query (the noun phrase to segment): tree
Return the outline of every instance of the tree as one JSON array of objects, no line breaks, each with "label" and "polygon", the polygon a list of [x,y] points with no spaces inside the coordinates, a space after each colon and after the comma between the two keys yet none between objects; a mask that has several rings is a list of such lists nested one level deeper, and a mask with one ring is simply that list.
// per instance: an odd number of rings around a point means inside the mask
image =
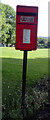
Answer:
[{"label": "tree", "polygon": [[0,37],[2,38],[2,43],[5,42],[8,47],[8,43],[13,43],[14,39],[15,23],[16,25],[15,20],[16,22],[16,14],[13,8],[8,5],[2,4],[1,2],[0,6],[1,4],[0,10],[1,8],[1,19],[2,17],[1,24],[1,30],[0,28],[1,32],[1,33]]},{"label": "tree", "polygon": [[38,37],[37,42],[37,47],[40,48],[48,48],[48,39],[45,37],[40,37],[42,38]]},{"label": "tree", "polygon": [[3,45],[3,43],[6,39],[6,23],[5,18],[5,14],[2,8],[2,4],[0,4],[0,40],[2,43]]},{"label": "tree", "polygon": [[12,30],[12,26],[8,23],[7,25],[6,23],[6,42],[5,40],[6,44],[7,48],[8,47],[8,43],[11,43],[11,38],[12,32],[11,34]]},{"label": "tree", "polygon": [[[8,43],[13,43],[14,42],[14,31],[15,31],[15,25],[16,24],[15,21],[16,21],[16,15],[14,9],[8,5],[4,5],[5,6],[5,10],[4,11],[6,16],[6,23],[8,27],[8,31],[6,33],[9,36],[7,37],[7,46],[8,46]],[[9,32],[8,32],[9,31]]]}]

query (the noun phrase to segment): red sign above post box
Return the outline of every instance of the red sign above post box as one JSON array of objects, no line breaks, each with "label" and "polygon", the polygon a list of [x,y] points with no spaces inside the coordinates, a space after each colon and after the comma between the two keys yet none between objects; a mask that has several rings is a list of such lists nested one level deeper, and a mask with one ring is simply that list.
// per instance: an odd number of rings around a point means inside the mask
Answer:
[{"label": "red sign above post box", "polygon": [[18,50],[36,50],[37,48],[37,31],[38,17],[38,7],[28,6],[21,6],[17,5],[16,10],[16,34],[15,49]]}]

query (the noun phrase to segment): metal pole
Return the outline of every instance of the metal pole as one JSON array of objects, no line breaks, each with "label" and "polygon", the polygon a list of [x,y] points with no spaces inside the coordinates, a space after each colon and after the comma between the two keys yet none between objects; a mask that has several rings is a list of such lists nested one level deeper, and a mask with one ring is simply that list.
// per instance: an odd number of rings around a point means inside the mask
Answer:
[{"label": "metal pole", "polygon": [[23,62],[23,75],[22,88],[22,107],[24,113],[24,109],[25,99],[25,95],[26,83],[26,75],[27,63],[27,51],[24,51],[24,55]]}]

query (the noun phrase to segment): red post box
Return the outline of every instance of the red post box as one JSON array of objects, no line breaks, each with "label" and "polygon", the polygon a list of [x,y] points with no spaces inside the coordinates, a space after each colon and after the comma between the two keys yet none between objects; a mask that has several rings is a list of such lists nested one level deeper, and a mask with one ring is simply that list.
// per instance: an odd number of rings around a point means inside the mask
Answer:
[{"label": "red post box", "polygon": [[23,6],[19,5],[21,6],[17,5],[16,10],[16,34],[15,49],[18,50],[36,50],[37,48],[37,31],[38,17],[38,7],[28,6]]}]

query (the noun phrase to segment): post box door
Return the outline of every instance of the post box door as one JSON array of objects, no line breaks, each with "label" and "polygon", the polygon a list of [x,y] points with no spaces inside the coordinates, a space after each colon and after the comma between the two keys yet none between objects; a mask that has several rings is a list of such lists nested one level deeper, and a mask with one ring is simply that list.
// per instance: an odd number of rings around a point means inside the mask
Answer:
[{"label": "post box door", "polygon": [[[20,49],[20,50],[32,50],[32,49],[36,49],[36,46],[37,44],[36,44],[37,39],[36,39],[36,34],[37,34],[37,27],[36,24],[34,25],[34,24],[33,25],[26,25],[26,24],[17,24],[17,32],[16,35],[17,35],[17,41],[16,42],[17,42],[17,47],[18,47],[18,49]],[[18,34],[17,34],[18,33]]]}]

